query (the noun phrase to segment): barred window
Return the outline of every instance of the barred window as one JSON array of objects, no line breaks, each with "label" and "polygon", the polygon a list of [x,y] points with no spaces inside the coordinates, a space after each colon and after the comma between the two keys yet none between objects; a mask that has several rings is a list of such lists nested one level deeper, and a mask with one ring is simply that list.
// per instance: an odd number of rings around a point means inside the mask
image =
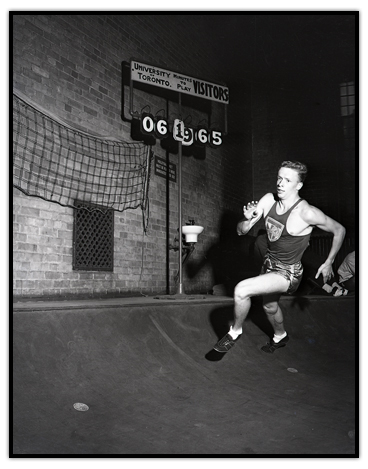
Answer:
[{"label": "barred window", "polygon": [[340,84],[340,104],[341,114],[343,122],[344,142],[345,150],[354,150],[355,146],[355,85],[353,81]]},{"label": "barred window", "polygon": [[101,207],[83,202],[76,201],[75,206],[79,208],[74,209],[73,253],[73,270],[96,271],[113,271],[114,233],[114,211]]},{"label": "barred window", "polygon": [[353,114],[355,111],[355,89],[354,82],[353,81],[340,84],[340,93],[341,115],[346,116]]}]

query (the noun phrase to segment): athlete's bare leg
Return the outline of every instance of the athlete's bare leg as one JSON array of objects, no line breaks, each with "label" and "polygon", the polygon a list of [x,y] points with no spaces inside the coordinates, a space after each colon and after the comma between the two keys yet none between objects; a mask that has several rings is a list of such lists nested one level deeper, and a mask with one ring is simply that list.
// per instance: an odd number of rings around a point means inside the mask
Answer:
[{"label": "athlete's bare leg", "polygon": [[[280,275],[272,273],[268,273],[254,278],[244,280],[235,287],[234,296],[234,304],[235,302],[234,311],[235,319],[233,329],[235,331],[241,330],[242,325],[248,314],[251,304],[250,298],[253,296],[265,296],[269,298],[272,295],[276,295],[272,298],[279,298],[282,293],[286,292],[289,286],[289,282]],[[281,317],[282,319],[282,314],[280,309]]]},{"label": "athlete's bare leg", "polygon": [[274,335],[271,341],[261,348],[261,350],[267,353],[273,353],[277,349],[286,345],[289,340],[289,337],[286,332],[284,328],[282,311],[279,305],[279,301],[280,295],[278,294],[276,295],[271,295],[263,297],[263,308],[274,330]]},{"label": "athlete's bare leg", "polygon": [[284,292],[286,292],[289,287],[289,283],[286,279],[279,275],[274,273],[268,273],[255,277],[241,281],[235,288],[234,293],[234,311],[235,321],[228,334],[227,334],[215,345],[214,349],[218,352],[227,352],[230,348],[234,346],[236,340],[242,332],[242,325],[248,314],[251,304],[251,298],[254,296],[262,296],[279,295]]},{"label": "athlete's bare leg", "polygon": [[284,335],[285,331],[283,323],[283,316],[281,308],[280,310],[279,302],[280,294],[275,295],[265,296],[263,299],[263,308],[267,316],[267,317],[273,328],[275,335],[280,336]]}]

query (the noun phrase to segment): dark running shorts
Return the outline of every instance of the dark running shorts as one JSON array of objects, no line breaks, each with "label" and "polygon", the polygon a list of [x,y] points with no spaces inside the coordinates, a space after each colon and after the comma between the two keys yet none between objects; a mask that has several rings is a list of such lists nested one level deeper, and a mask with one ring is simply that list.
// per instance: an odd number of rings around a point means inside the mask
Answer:
[{"label": "dark running shorts", "polygon": [[303,273],[303,268],[301,262],[293,264],[284,264],[276,260],[272,259],[267,255],[266,255],[260,274],[261,275],[268,273],[275,273],[280,275],[290,282],[289,287],[286,293],[290,294],[294,293],[297,289],[301,281]]}]

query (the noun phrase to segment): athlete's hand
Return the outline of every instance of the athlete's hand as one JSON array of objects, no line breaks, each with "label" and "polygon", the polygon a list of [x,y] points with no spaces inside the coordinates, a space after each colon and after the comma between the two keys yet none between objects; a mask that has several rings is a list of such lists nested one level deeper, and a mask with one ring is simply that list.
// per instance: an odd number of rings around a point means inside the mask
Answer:
[{"label": "athlete's hand", "polygon": [[258,201],[251,201],[253,202],[249,202],[246,206],[243,207],[243,212],[245,219],[249,221],[250,220],[256,217],[258,213],[257,210]]},{"label": "athlete's hand", "polygon": [[333,275],[334,275],[332,267],[332,264],[327,262],[328,263],[323,263],[319,268],[315,277],[317,279],[322,272],[323,279],[325,284]]}]

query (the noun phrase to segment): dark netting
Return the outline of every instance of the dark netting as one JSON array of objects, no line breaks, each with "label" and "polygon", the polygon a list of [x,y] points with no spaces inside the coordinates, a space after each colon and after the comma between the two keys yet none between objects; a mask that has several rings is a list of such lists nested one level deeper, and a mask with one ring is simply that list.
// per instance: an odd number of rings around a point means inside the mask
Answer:
[{"label": "dark netting", "polygon": [[140,207],[145,215],[147,206],[151,156],[151,148],[143,143],[128,143],[106,138],[93,136],[73,128],[28,102],[18,94],[13,93],[13,185],[27,195],[34,196],[69,207],[78,208],[76,203],[85,202],[101,206],[91,208],[89,210],[101,210],[102,205],[107,210],[123,211]]}]

